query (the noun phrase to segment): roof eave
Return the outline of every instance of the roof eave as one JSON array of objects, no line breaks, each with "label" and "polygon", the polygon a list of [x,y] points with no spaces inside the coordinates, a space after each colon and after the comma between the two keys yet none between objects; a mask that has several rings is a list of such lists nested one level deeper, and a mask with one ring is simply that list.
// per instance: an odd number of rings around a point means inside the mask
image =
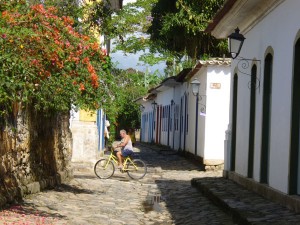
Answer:
[{"label": "roof eave", "polygon": [[212,22],[209,23],[205,30],[206,33],[211,33],[220,22],[223,18],[230,10],[237,0],[227,0],[224,4],[222,8],[217,12],[212,21]]},{"label": "roof eave", "polygon": [[245,34],[250,30],[258,23],[268,14],[276,8],[280,4],[285,0],[270,0],[266,1],[256,0],[227,0],[224,5],[222,9],[217,13],[211,23],[207,27],[205,31],[211,33],[215,37],[219,39],[223,39],[228,37],[228,35],[232,33],[236,27],[239,27],[240,31]]}]

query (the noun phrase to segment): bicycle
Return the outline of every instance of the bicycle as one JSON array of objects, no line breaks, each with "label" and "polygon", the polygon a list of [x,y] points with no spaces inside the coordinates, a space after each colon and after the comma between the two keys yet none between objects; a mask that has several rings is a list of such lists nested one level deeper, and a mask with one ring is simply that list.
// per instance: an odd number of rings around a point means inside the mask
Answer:
[{"label": "bicycle", "polygon": [[[118,163],[118,158],[114,155],[114,151],[112,149],[111,152],[108,158],[101,159],[96,162],[94,167],[94,171],[97,177],[101,179],[107,179],[114,175],[115,169],[115,165],[119,164]],[[122,171],[120,172],[127,172],[128,176],[133,179],[141,179],[146,175],[147,171],[147,167],[145,163],[140,159],[132,159],[132,157],[130,156],[126,156],[124,160],[123,166],[120,170]]]}]

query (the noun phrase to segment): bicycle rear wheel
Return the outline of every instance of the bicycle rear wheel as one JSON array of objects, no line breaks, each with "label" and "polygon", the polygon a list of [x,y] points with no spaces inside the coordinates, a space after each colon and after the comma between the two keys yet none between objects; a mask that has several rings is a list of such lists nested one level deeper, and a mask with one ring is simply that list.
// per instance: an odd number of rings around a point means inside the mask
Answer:
[{"label": "bicycle rear wheel", "polygon": [[141,160],[139,159],[135,159],[131,162],[128,162],[127,165],[127,173],[130,178],[135,179],[140,179],[144,177],[146,175],[147,171],[147,167],[145,163]]},{"label": "bicycle rear wheel", "polygon": [[111,177],[114,173],[115,169],[114,164],[110,161],[106,159],[99,159],[101,160],[97,161],[94,167],[94,171],[97,177],[101,179],[107,179]]}]

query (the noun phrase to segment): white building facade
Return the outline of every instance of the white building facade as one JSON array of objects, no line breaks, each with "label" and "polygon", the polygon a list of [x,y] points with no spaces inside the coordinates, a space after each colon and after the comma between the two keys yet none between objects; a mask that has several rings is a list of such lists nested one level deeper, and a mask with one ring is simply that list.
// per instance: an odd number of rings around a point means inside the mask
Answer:
[{"label": "white building facade", "polygon": [[298,11],[300,7],[300,0],[271,0],[267,1],[251,0],[234,1],[230,0],[225,3],[224,8],[217,14],[214,20],[207,28],[216,38],[226,38],[237,26],[246,39],[238,58],[232,60],[231,75],[231,95],[229,133],[228,158],[225,163],[225,175],[249,186],[267,197],[274,197],[283,204],[287,204],[294,209],[299,208],[300,204],[292,199],[287,203],[287,196],[277,197],[281,194],[300,195],[300,163],[299,138],[300,106],[300,15]]},{"label": "white building facade", "polygon": [[[151,142],[168,146],[176,151],[181,151],[187,154],[194,156],[206,165],[216,165],[223,164],[224,158],[224,138],[229,120],[230,76],[230,62],[226,59],[213,59],[206,61],[199,61],[193,69],[185,69],[176,76],[165,79],[159,86],[150,90],[147,97],[139,99],[139,103],[143,105],[144,109],[142,113],[141,130],[141,140],[144,142]],[[198,99],[198,112],[196,107],[197,99],[192,92],[191,81],[195,78],[201,82]]]},{"label": "white building facade", "polygon": [[[194,76],[196,78],[201,82],[200,90],[199,109],[200,108],[198,126],[198,142],[199,144],[197,152],[204,156],[203,160],[205,165],[215,165],[223,163],[224,159],[224,141],[225,133],[229,120],[230,87],[230,61],[209,60],[207,61],[201,61],[199,65],[200,69]],[[193,113],[195,106],[195,97],[190,99],[190,104],[191,115],[196,115]],[[191,119],[190,124],[191,130],[195,129],[195,123]],[[193,142],[191,138],[189,139],[188,144]]]}]

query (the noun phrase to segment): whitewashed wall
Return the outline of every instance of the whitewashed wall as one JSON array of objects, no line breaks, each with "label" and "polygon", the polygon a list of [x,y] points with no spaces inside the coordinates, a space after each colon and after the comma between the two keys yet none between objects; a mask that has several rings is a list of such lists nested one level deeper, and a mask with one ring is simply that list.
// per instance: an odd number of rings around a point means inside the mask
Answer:
[{"label": "whitewashed wall", "polygon": [[177,150],[181,147],[179,146],[180,142],[179,140],[180,134],[180,129],[179,131],[180,123],[180,101],[182,93],[183,87],[183,85],[181,84],[173,88],[174,92],[174,100],[175,104],[174,109],[177,110],[177,120],[178,120],[176,125],[177,129],[175,130],[174,131],[174,149]]},{"label": "whitewashed wall", "polygon": [[144,107],[143,111],[141,112],[142,114],[142,118],[141,137],[143,142],[148,142],[148,143],[152,142],[151,133],[152,128],[153,124],[153,109],[151,105],[152,102],[150,101],[143,101],[142,104]]},{"label": "whitewashed wall", "polygon": [[[207,68],[203,66],[200,71],[195,74],[191,79],[190,82],[195,78],[197,78],[200,82],[199,94],[198,111],[198,132],[197,139],[198,137],[197,146],[197,156],[200,156],[204,158],[205,135],[205,114],[200,113],[201,108],[202,104],[206,105],[206,94],[207,72]],[[195,154],[195,139],[196,117],[196,96],[193,95],[191,86],[189,83],[189,90],[188,88],[189,94],[189,133],[188,137],[187,146],[188,151],[194,154]]]},{"label": "whitewashed wall", "polygon": [[71,157],[72,162],[95,162],[97,158],[99,153],[98,148],[99,144],[102,145],[102,139],[99,139],[99,137],[102,137],[103,133],[101,133],[101,136],[99,135],[96,122],[88,121],[80,121],[79,116],[79,112],[72,111],[70,121],[70,129],[72,133],[72,159]]},{"label": "whitewashed wall", "polygon": [[[223,66],[213,65],[211,66],[203,66],[191,79],[197,78],[201,83],[199,92],[198,115],[198,132],[197,151],[197,155],[203,158],[205,163],[222,162],[224,159],[224,144],[225,132],[227,128],[229,120],[230,85],[230,66]],[[196,117],[196,98],[193,94],[189,86],[189,133],[187,139],[187,147],[188,151],[194,154],[195,152],[195,139]],[[209,86],[213,83],[221,85],[220,89],[214,89]],[[201,110],[204,106],[204,110],[202,113]]]},{"label": "whitewashed wall", "polygon": [[[192,109],[188,107],[192,106],[188,104],[189,102],[189,97],[188,99],[189,93],[189,82],[186,82],[181,85],[181,91],[179,95],[179,99],[178,103],[181,110],[179,121],[179,149],[186,151],[190,151],[189,146],[188,138],[192,134],[185,131],[186,130],[188,125],[189,125],[187,120],[186,122],[186,118],[187,114],[189,119],[190,117],[189,113]],[[187,101],[187,105],[185,109],[185,100]]]},{"label": "whitewashed wall", "polygon": [[[173,96],[174,92],[172,87],[168,88],[167,88],[161,92],[158,93],[156,99],[156,103],[157,101],[158,106],[167,106],[171,104],[171,100],[173,100]],[[165,145],[167,145],[168,136],[168,132],[167,130],[163,131],[162,129],[160,139],[160,144]],[[163,121],[163,117],[161,121],[165,125],[161,124],[161,128],[167,124],[169,122],[167,121]],[[169,145],[170,147],[171,137],[172,135],[169,132]],[[162,114],[162,110],[161,108],[161,112]]]},{"label": "whitewashed wall", "polygon": [[[206,116],[205,133],[204,162],[209,161],[220,160],[220,161],[224,160],[224,146],[225,132],[227,128],[229,120],[229,114],[230,92],[230,66],[209,66],[207,69],[206,97]],[[212,87],[214,85],[220,85],[220,88]]]},{"label": "whitewashed wall", "polygon": [[[260,170],[261,139],[262,109],[262,95],[264,59],[268,48],[272,47],[274,51],[273,60],[272,87],[271,112],[270,145],[270,152],[269,185],[278,190],[287,193],[288,189],[289,160],[290,138],[291,104],[292,77],[293,75],[293,58],[294,46],[297,34],[300,28],[299,24],[300,18],[299,10],[300,6],[300,1],[296,0],[289,0],[282,3],[262,20],[245,35],[246,39],[242,50],[240,56],[251,59],[255,58],[261,60],[261,67],[258,62],[258,71],[261,75],[261,86],[256,92],[256,113],[255,136],[254,169],[254,179],[259,182]],[[237,138],[236,147],[237,151],[236,158],[236,172],[242,175],[247,176],[249,127],[249,117],[250,91],[247,87],[250,77],[239,74],[238,99]],[[236,65],[236,59],[232,67],[234,72]],[[251,65],[248,71],[250,74]]]},{"label": "whitewashed wall", "polygon": [[[157,95],[153,100],[141,101],[145,108],[142,114],[142,125],[146,128],[141,132],[145,135],[148,127],[152,128],[143,123],[144,118],[143,115],[153,112],[153,108],[149,106],[155,101],[160,109],[159,118],[162,113],[162,107],[167,106],[171,108],[169,115],[171,119],[168,121],[161,120],[161,125],[155,120],[156,126],[154,132],[154,141],[157,143],[170,146],[173,150],[183,150],[192,154],[195,154],[203,159],[221,163],[224,159],[224,145],[225,131],[229,122],[230,77],[230,68],[227,60],[226,62],[215,60],[211,60],[206,66],[206,63],[200,65],[201,69],[192,77],[188,80],[173,87],[160,86],[155,89]],[[198,126],[197,147],[195,147],[196,115],[196,98],[192,92],[192,88],[190,82],[196,77],[201,83],[199,93]],[[207,87],[212,83],[220,83],[220,89],[212,89]],[[173,123],[170,130],[166,129],[166,124],[170,126],[169,122]],[[152,141],[144,137],[143,141],[148,142]],[[157,129],[161,129],[158,135],[158,139],[156,133]],[[175,104],[171,106],[172,99]],[[201,110],[203,107],[203,113]]]}]

